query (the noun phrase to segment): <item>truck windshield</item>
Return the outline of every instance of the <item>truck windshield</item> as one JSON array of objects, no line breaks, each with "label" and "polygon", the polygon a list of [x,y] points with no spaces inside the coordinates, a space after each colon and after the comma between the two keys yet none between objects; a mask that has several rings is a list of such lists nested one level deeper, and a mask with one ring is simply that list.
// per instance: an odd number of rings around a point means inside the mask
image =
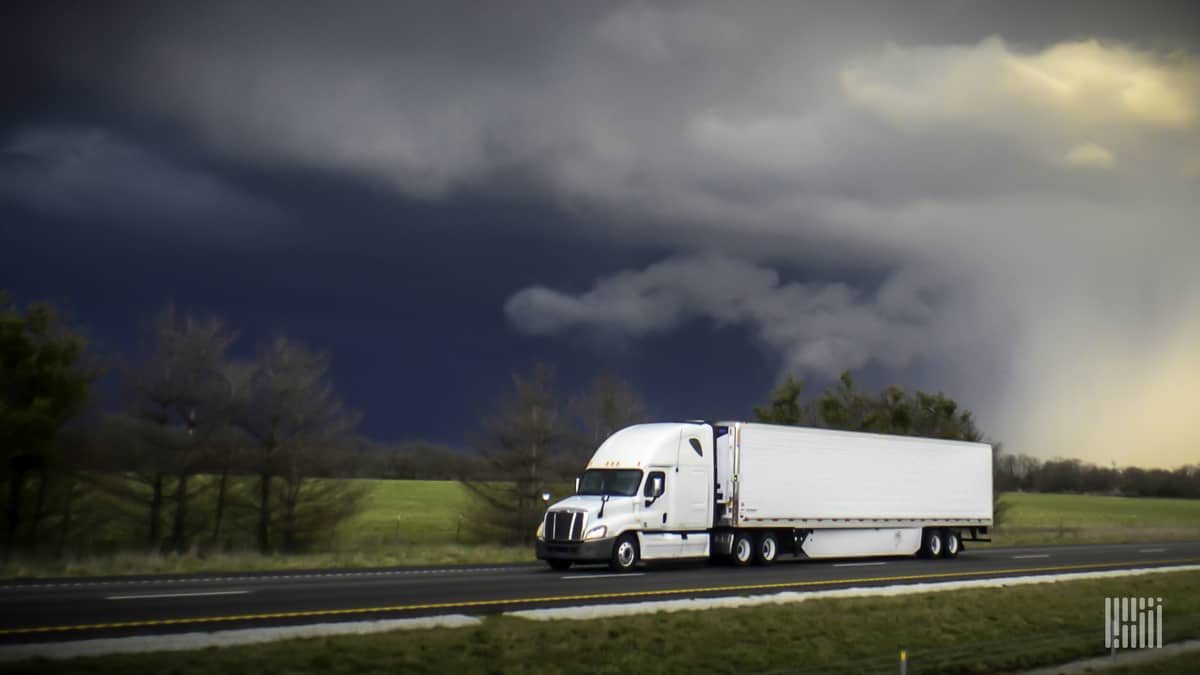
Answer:
[{"label": "truck windshield", "polygon": [[642,478],[642,471],[637,469],[590,469],[585,472],[580,481],[578,495],[597,495],[632,496],[636,494]]}]

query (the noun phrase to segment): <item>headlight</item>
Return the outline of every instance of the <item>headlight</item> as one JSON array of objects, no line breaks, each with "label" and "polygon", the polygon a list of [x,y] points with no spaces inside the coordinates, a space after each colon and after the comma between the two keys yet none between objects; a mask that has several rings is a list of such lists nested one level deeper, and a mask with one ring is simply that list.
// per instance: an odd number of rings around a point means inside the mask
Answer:
[{"label": "headlight", "polygon": [[538,524],[539,525],[536,531],[536,536],[538,540],[544,540],[544,521]]},{"label": "headlight", "polygon": [[605,537],[607,533],[607,528],[603,525],[590,529],[585,536],[585,540],[599,539]]}]

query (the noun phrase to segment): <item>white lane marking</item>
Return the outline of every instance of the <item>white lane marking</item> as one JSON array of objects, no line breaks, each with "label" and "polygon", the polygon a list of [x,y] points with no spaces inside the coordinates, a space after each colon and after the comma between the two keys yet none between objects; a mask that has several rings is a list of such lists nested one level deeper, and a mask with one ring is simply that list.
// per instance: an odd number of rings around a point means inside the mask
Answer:
[{"label": "white lane marking", "polygon": [[1163,548],[1148,548],[1146,549],[1139,549],[1138,553],[1158,553],[1167,551],[1169,549]]},{"label": "white lane marking", "polygon": [[840,563],[831,565],[834,567],[848,567],[871,566],[877,566],[886,565],[886,562],[860,562],[858,563]]},{"label": "white lane marking", "polygon": [[1048,554],[1030,554],[1026,555],[1020,555],[1012,556],[1013,559],[1032,559],[1047,558],[1052,557]]},{"label": "white lane marking", "polygon": [[561,577],[561,579],[589,579],[615,577],[631,577],[643,575],[645,573],[615,573],[611,574],[589,574],[565,576]]},{"label": "white lane marking", "polygon": [[105,600],[125,600],[142,599],[165,598],[193,597],[204,596],[220,596],[249,594],[250,590],[233,590],[229,591],[192,592],[182,593],[144,594],[126,595],[120,595],[106,596]]}]

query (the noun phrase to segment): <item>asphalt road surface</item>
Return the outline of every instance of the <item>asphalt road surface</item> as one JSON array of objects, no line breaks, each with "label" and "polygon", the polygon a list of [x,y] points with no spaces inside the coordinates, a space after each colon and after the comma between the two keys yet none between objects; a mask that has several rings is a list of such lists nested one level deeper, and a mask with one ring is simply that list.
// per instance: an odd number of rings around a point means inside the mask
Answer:
[{"label": "asphalt road surface", "polygon": [[556,572],[541,564],[523,565],[294,572],[103,579],[66,579],[0,583],[0,644],[300,624],[467,613],[476,615],[510,610],[652,600],[724,596],[1019,576],[1200,563],[1200,542],[1020,548],[972,548],[953,561],[899,558],[820,561],[784,559],[769,567],[738,568],[704,563],[681,563],[616,574],[599,565]]}]

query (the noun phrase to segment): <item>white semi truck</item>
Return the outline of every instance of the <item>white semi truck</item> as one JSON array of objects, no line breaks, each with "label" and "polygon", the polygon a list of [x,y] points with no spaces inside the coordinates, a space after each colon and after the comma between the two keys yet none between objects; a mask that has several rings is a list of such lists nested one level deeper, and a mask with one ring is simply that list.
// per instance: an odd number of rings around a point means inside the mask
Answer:
[{"label": "white semi truck", "polygon": [[986,541],[992,525],[992,449],[988,444],[739,422],[683,422],[632,425],[613,434],[597,449],[577,483],[576,494],[550,506],[537,530],[536,556],[560,571],[575,563],[608,562],[615,570],[630,570],[641,561],[712,557],[738,564],[769,564],[781,555],[814,558],[914,555],[954,558],[963,548],[963,539]]}]

